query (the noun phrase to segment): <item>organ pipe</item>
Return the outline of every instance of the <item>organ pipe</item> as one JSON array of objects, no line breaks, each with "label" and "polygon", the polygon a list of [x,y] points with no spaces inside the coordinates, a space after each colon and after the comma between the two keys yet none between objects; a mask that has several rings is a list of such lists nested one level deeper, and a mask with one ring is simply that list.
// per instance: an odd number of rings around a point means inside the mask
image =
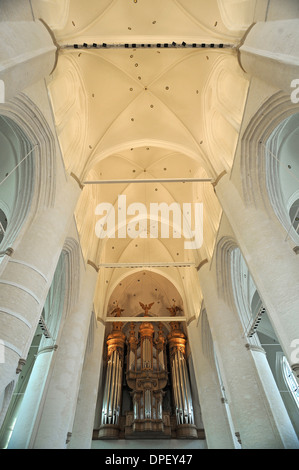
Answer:
[{"label": "organ pipe", "polygon": [[[121,404],[122,381],[124,348],[125,340],[125,336],[122,330],[123,322],[117,321],[113,323],[112,332],[108,335],[106,343],[107,343],[107,359],[108,359],[105,385],[102,410],[102,426],[113,425],[119,425],[120,406]],[[116,307],[116,316],[119,317],[122,310]]]},{"label": "organ pipe", "polygon": [[175,321],[170,324],[171,328],[171,332],[168,336],[170,352],[173,393],[174,400],[178,425],[187,424],[193,424],[194,422],[192,401],[190,384],[189,379],[185,355],[186,339],[185,335],[180,329],[179,322]]}]

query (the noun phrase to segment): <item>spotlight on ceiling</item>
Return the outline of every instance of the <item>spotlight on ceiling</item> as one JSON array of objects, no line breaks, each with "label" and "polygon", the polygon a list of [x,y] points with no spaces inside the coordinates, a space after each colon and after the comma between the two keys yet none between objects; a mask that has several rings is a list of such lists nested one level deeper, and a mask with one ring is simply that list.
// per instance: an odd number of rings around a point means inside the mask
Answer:
[{"label": "spotlight on ceiling", "polygon": [[88,47],[87,43],[83,43],[83,47],[87,48]]},{"label": "spotlight on ceiling", "polygon": [[182,45],[183,46],[184,46],[185,48],[186,44],[183,40]]},{"label": "spotlight on ceiling", "polygon": [[223,48],[225,46],[223,44],[219,44],[219,48]]},{"label": "spotlight on ceiling", "polygon": [[93,47],[96,48],[97,46],[97,44],[95,43],[93,43]]},{"label": "spotlight on ceiling", "polygon": [[176,46],[176,42],[173,41],[172,44],[172,46],[176,47],[174,46]]},{"label": "spotlight on ceiling", "polygon": [[103,47],[107,47],[107,44],[105,43],[102,44]]},{"label": "spotlight on ceiling", "polygon": [[158,42],[157,47],[160,48],[161,46],[160,42],[159,44]]},{"label": "spotlight on ceiling", "polygon": [[74,44],[74,48],[77,49],[78,49],[78,44]]},{"label": "spotlight on ceiling", "polygon": [[197,44],[196,46],[196,43],[193,43],[192,46],[194,48],[196,48]]},{"label": "spotlight on ceiling", "polygon": [[204,43],[202,43],[201,46],[203,48],[205,48],[206,44]]}]

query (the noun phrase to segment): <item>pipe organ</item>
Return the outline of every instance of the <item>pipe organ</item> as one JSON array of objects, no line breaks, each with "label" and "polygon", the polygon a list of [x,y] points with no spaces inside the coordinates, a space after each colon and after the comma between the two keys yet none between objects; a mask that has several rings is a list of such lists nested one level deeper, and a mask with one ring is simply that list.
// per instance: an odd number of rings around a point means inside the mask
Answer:
[{"label": "pipe organ", "polygon": [[[106,377],[103,398],[101,425],[98,436],[101,439],[114,439],[120,436],[127,438],[198,438],[197,431],[194,420],[190,382],[186,359],[186,347],[187,339],[180,326],[180,322],[175,320],[168,325],[150,321],[149,310],[153,304],[147,305],[140,303],[148,320],[137,323],[137,320],[126,325],[126,335],[123,331],[123,323],[119,321],[113,322],[112,330],[106,339],[107,357]],[[121,416],[122,387],[129,389],[131,408]],[[173,406],[164,406],[164,400],[167,394]],[[118,306],[114,311],[120,317],[122,311]],[[124,361],[127,365],[124,371]]]}]

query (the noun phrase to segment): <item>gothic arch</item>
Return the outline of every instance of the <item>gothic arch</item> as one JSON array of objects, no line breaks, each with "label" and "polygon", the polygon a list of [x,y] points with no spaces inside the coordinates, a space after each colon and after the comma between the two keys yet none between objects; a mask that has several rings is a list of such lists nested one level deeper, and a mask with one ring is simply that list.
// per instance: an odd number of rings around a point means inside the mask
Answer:
[{"label": "gothic arch", "polygon": [[[7,172],[6,177],[13,176],[16,180],[17,194],[8,215],[10,218],[10,223],[5,238],[5,247],[11,246],[22,228],[25,222],[33,218],[40,207],[46,208],[52,206],[54,202],[55,188],[55,179],[56,153],[54,136],[48,124],[46,119],[36,105],[29,97],[21,93],[7,103],[0,105],[0,115],[4,122],[10,127],[10,131],[19,145],[19,149],[14,148],[14,161],[12,162],[11,175]],[[16,171],[12,169],[17,167]]]},{"label": "gothic arch", "polygon": [[299,106],[292,103],[291,96],[279,91],[266,100],[251,119],[242,137],[241,146],[241,152],[240,171],[243,184],[243,197],[246,204],[253,204],[258,208],[269,210],[273,210],[269,197],[267,177],[269,164],[266,157],[267,153],[267,143],[272,134],[281,124],[286,119],[299,111]]},{"label": "gothic arch", "polygon": [[[160,294],[155,291],[154,285],[160,286],[165,297],[164,284],[169,288],[169,292],[171,292],[170,287],[171,287],[173,296],[175,293],[175,303],[185,309],[187,304],[183,301],[185,296],[182,287],[178,285],[175,279],[170,274],[166,277],[165,272],[161,269],[151,267],[150,269],[142,268],[134,268],[130,270],[130,274],[126,273],[118,277],[107,294],[105,305],[105,312],[109,310],[113,304],[113,301],[119,301],[122,307],[122,300],[125,300],[127,295],[130,302],[132,301],[133,289],[133,283],[137,286],[138,278],[141,278],[141,286],[143,283],[143,274],[150,276],[150,283],[153,289],[153,294],[159,299]],[[119,294],[117,294],[118,285],[119,286],[131,280],[132,284],[129,284],[129,289],[127,292],[123,292],[123,299],[119,299]],[[143,301],[143,299],[136,296],[135,302],[138,308],[139,300]],[[174,298],[169,297],[169,307]],[[128,316],[133,314],[127,312],[123,315]],[[163,315],[167,316],[167,312],[165,310]],[[149,296],[147,301],[152,299]],[[186,311],[183,315],[187,316]],[[147,295],[145,291],[143,295]]]},{"label": "gothic arch", "polygon": [[[16,426],[18,433],[18,426],[22,426],[32,411],[30,407],[34,401],[37,408],[41,405],[46,388],[47,377],[50,373],[53,354],[59,343],[65,319],[77,302],[79,287],[79,246],[77,241],[70,237],[66,240],[57,263],[55,271],[43,308],[39,321],[36,327],[22,371],[17,381],[8,385],[5,391],[3,413],[3,425],[0,436],[1,445],[7,446],[10,439],[10,435],[17,417],[21,416]],[[10,393],[9,402],[11,398],[9,408],[6,404],[8,392]],[[36,365],[40,360],[44,360],[42,368]]]},{"label": "gothic arch", "polygon": [[224,299],[231,308],[235,308],[232,286],[231,261],[231,255],[233,251],[238,247],[237,243],[232,237],[228,236],[223,236],[218,242],[215,251],[216,263],[217,281],[217,285],[218,295]]},{"label": "gothic arch", "polygon": [[74,238],[68,237],[65,241],[64,246],[62,251],[66,254],[66,282],[68,286],[66,290],[65,299],[65,317],[69,314],[76,305],[78,300],[79,295],[80,277],[80,258],[81,256],[79,243]]},{"label": "gothic arch", "polygon": [[283,120],[275,129],[266,143],[266,157],[267,171],[266,178],[270,201],[273,208],[279,220],[287,232],[289,236],[298,242],[299,235],[295,231],[292,218],[298,216],[297,207],[291,215],[292,207],[297,206],[299,198],[299,190],[298,153],[297,155],[298,148],[297,144],[298,140],[299,113],[295,113]]}]

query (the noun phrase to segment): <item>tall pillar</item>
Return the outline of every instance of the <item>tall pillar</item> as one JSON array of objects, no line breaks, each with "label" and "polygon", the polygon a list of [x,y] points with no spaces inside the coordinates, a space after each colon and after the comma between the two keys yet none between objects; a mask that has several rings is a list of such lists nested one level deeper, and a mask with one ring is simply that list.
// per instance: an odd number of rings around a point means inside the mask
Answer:
[{"label": "tall pillar", "polygon": [[215,189],[217,196],[226,216],[230,223],[250,272],[280,343],[293,370],[299,381],[299,324],[298,320],[299,302],[298,288],[299,282],[299,274],[298,259],[286,241],[283,229],[279,230],[278,226],[265,212],[252,207],[246,207],[238,191],[226,174],[219,181]]},{"label": "tall pillar", "polygon": [[276,410],[271,409],[269,399],[262,385],[251,351],[247,347],[246,337],[244,339],[241,323],[238,317],[218,295],[213,275],[207,263],[199,271],[199,278],[212,335],[216,349],[220,367],[227,390],[227,395],[230,405],[235,429],[240,435],[242,449],[264,449],[297,448],[298,442],[294,431],[286,435],[276,419]]},{"label": "tall pillar", "polygon": [[294,19],[265,22],[258,22],[252,27],[246,36],[244,42],[239,50],[239,59],[242,67],[247,73],[260,79],[287,93],[292,93],[291,82],[295,79],[299,79],[299,37],[298,33],[299,25],[299,18]]},{"label": "tall pillar", "polygon": [[4,347],[4,362],[0,363],[0,394],[10,382],[17,379],[16,371],[19,367],[19,361],[22,362],[27,356],[54,274],[56,267],[72,218],[80,192],[79,186],[72,178],[59,189],[56,199],[55,206],[39,212],[22,237],[15,243],[13,255],[9,258],[0,278],[0,321],[1,343]]},{"label": "tall pillar", "polygon": [[46,393],[41,415],[36,427],[28,448],[41,449],[61,449],[66,448],[67,441],[72,430],[83,364],[84,356],[88,334],[91,314],[93,306],[93,299],[97,276],[96,270],[88,264],[81,285],[78,304],[72,313],[71,311],[65,321],[61,337],[55,357],[55,361]]},{"label": "tall pillar", "polygon": [[286,448],[294,448],[299,449],[299,442],[294,430],[294,428],[291,422],[275,380],[267,359],[265,351],[261,348],[257,348],[253,346],[246,345],[251,349],[253,358],[255,362],[261,383],[267,395],[268,401],[273,414],[274,415],[276,424],[282,436]]},{"label": "tall pillar", "polygon": [[99,381],[102,365],[103,349],[103,345],[105,333],[105,324],[97,321],[94,332],[94,340],[91,352],[88,349],[86,352],[82,375],[80,388],[73,429],[70,443],[68,447],[70,449],[90,449],[91,447],[92,437],[94,426],[95,415]]},{"label": "tall pillar", "polygon": [[234,442],[226,410],[226,406],[220,388],[220,384],[212,351],[203,345],[203,338],[211,333],[202,331],[202,322],[197,326],[194,320],[188,326],[188,336],[191,349],[195,375],[206,439],[208,449],[231,449],[235,448]]},{"label": "tall pillar", "polygon": [[4,100],[7,101],[23,90],[27,87],[44,78],[50,75],[55,65],[57,49],[49,32],[41,21],[31,21],[9,22],[0,22],[0,35],[1,39],[0,58],[0,79],[4,85]]},{"label": "tall pillar", "polygon": [[10,449],[27,449],[29,445],[35,424],[40,412],[40,405],[49,373],[52,360],[57,347],[52,345],[41,349],[37,354],[33,369],[18,413],[17,418],[8,447]]}]

